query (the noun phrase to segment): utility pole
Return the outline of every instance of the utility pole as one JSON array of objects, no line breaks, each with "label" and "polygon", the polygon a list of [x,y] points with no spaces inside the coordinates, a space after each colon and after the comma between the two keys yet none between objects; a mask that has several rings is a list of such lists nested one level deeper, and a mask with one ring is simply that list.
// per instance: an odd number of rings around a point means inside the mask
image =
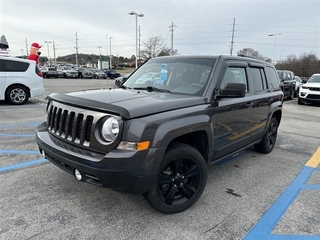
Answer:
[{"label": "utility pole", "polygon": [[173,25],[173,21],[172,24],[170,27],[171,31],[170,29],[171,33],[171,54],[169,55],[173,55],[173,35],[174,27],[177,25]]},{"label": "utility pole", "polygon": [[101,54],[101,50],[102,46],[98,46],[99,52],[100,59],[99,57],[100,61],[100,65],[99,63],[100,66],[99,69],[102,69],[102,65]]},{"label": "utility pole", "polygon": [[235,24],[235,19],[234,17],[233,23],[232,36],[230,50],[230,55],[232,56],[233,49],[234,43],[234,38]]},{"label": "utility pole", "polygon": [[27,38],[26,40],[25,38],[26,45],[26,49],[27,57],[29,55],[28,48]]},{"label": "utility pole", "polygon": [[76,37],[76,48],[75,46],[76,52],[76,65],[78,68],[78,44],[77,31],[75,35]]},{"label": "utility pole", "polygon": [[139,34],[139,38],[138,42],[139,42],[138,46],[139,46],[138,51],[138,55],[139,65],[140,63],[140,58],[141,60],[140,51],[140,41],[141,37],[140,30],[140,24],[139,26],[139,30],[138,28]]},{"label": "utility pole", "polygon": [[48,66],[50,66],[50,62],[49,49],[49,44],[53,42],[49,41],[45,41],[43,42],[47,43],[47,48],[48,54],[47,59],[48,57]]},{"label": "utility pole", "polygon": [[55,51],[56,49],[54,41],[53,42],[53,48],[54,60],[54,64],[56,67],[56,55]]},{"label": "utility pole", "polygon": [[111,41],[112,37],[109,38],[110,54],[110,58],[109,56],[110,61],[109,65],[109,69],[112,69],[112,61],[111,48]]},{"label": "utility pole", "polygon": [[106,34],[106,61],[108,61],[108,34]]}]

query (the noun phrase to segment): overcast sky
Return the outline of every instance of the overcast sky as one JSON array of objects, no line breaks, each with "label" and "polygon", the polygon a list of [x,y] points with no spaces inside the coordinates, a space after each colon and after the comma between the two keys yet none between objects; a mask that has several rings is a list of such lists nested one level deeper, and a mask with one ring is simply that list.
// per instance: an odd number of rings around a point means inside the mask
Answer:
[{"label": "overcast sky", "polygon": [[[110,54],[110,37],[111,39],[111,55],[130,57],[135,54],[136,30],[136,17],[127,13],[131,11],[144,14],[144,17],[138,17],[138,28],[140,25],[141,45],[153,36],[160,36],[167,42],[167,46],[171,49],[171,27],[173,23],[173,48],[177,50],[180,55],[199,54],[230,54],[230,49],[232,38],[233,22],[235,18],[233,55],[244,48],[252,48],[264,56],[276,60],[285,59],[289,54],[299,56],[305,53],[314,53],[320,59],[320,0],[223,0],[219,1],[213,0],[62,0],[0,0],[0,36],[5,35],[8,42],[12,56],[26,55],[26,42],[29,46],[34,42],[41,44],[42,56],[48,56],[53,57],[53,42],[48,45],[45,41],[54,42],[56,49],[56,57],[76,53],[76,33],[78,40],[78,52],[88,54],[99,54],[99,49],[103,55]],[[275,38],[269,34],[277,34]]]}]

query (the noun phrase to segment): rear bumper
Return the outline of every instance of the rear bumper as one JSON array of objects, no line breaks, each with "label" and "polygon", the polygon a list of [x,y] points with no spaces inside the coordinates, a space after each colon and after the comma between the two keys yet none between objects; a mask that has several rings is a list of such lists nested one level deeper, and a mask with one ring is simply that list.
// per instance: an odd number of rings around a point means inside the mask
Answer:
[{"label": "rear bumper", "polygon": [[[143,164],[138,165],[134,163],[140,162],[143,163],[146,159],[141,159],[136,154],[124,152],[116,151],[103,156],[103,155],[92,157],[86,156],[60,147],[53,142],[49,133],[45,131],[41,132],[38,127],[36,134],[36,140],[41,153],[52,163],[67,172],[73,175],[76,169],[81,173],[82,177],[81,181],[82,181],[103,187],[110,188],[117,191],[133,194],[140,194],[148,191],[155,178],[158,167],[157,164],[147,166],[153,169],[145,171],[150,173],[150,175],[143,174],[139,174],[139,172],[143,172],[145,167]],[[156,152],[156,150],[151,154],[153,158]],[[150,153],[145,157],[150,159]],[[125,168],[131,167],[132,171]],[[140,167],[142,169],[136,169]]]},{"label": "rear bumper", "polygon": [[42,87],[37,87],[35,88],[31,88],[30,93],[30,97],[36,97],[41,96],[45,93],[45,89]]}]

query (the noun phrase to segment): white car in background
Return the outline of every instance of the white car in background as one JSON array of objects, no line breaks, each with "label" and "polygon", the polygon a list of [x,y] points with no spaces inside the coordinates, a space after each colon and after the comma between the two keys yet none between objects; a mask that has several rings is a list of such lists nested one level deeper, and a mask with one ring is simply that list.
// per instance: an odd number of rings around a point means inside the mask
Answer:
[{"label": "white car in background", "polygon": [[150,72],[146,73],[141,76],[135,81],[134,85],[145,86],[153,86],[154,82],[159,79],[160,79],[160,73],[153,72]]},{"label": "white car in background", "polygon": [[0,56],[0,100],[6,100],[12,104],[16,105],[20,105],[26,103],[29,98],[40,96],[44,94],[45,90],[43,86],[43,79],[42,74],[38,67],[34,61],[18,58]]},{"label": "white car in background", "polygon": [[302,86],[303,82],[301,78],[299,76],[295,76],[294,78],[295,84],[294,82],[295,88],[294,97],[297,97],[299,93],[300,86]]},{"label": "white car in background", "polygon": [[316,74],[314,74],[310,77],[306,83],[301,86],[299,90],[298,103],[299,105],[303,105],[305,103],[320,103],[320,73]]}]

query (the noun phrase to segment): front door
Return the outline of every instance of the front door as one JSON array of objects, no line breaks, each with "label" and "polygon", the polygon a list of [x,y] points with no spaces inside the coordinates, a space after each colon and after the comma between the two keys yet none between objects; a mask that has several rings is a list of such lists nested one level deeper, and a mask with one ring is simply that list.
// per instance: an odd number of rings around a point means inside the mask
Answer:
[{"label": "front door", "polygon": [[221,84],[220,88],[224,88],[225,84],[231,82],[242,83],[246,83],[247,89],[246,96],[241,98],[224,98],[219,101],[216,118],[216,122],[214,130],[214,144],[216,152],[214,158],[217,159],[225,156],[246,146],[250,140],[251,134],[251,129],[253,125],[254,113],[252,97],[249,91],[246,71],[246,67],[229,67],[226,71]]}]

